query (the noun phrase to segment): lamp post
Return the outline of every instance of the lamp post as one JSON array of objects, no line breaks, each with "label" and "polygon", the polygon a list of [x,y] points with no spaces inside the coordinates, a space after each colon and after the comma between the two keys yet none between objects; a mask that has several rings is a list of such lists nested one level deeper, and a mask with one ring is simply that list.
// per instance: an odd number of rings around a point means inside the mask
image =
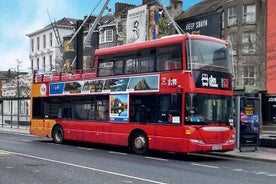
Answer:
[{"label": "lamp post", "polygon": [[20,99],[19,101],[20,95],[19,80],[19,69],[20,65],[22,62],[21,60],[17,59],[17,67],[16,71],[17,75],[17,128],[19,128],[19,118],[20,104]]},{"label": "lamp post", "polygon": [[[19,79],[20,69],[20,65],[22,62],[21,60],[17,59],[16,68],[14,68],[10,69],[16,72],[15,76],[16,74],[16,92],[15,96],[17,103],[17,128],[19,128],[19,122],[20,118],[19,114],[20,108],[20,86]],[[12,123],[11,121],[11,125],[12,127]]]}]

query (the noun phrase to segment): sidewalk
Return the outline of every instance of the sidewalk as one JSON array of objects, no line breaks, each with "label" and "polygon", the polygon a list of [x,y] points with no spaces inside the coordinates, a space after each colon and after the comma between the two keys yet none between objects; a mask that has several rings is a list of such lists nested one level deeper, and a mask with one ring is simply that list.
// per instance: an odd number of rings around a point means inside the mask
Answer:
[{"label": "sidewalk", "polygon": [[[240,152],[238,148],[233,151],[228,152],[224,153],[215,152],[207,153],[211,155],[223,156],[228,157],[245,159],[256,160],[274,162],[276,162],[276,148],[260,147],[258,147],[256,151],[250,151]],[[20,127],[14,126],[12,127],[4,125],[3,128],[0,124],[0,133],[3,132],[11,132],[25,134],[29,134],[29,127],[27,126],[18,126]]]},{"label": "sidewalk", "polygon": [[267,161],[272,162],[276,162],[276,148],[260,147],[258,147],[256,151],[248,151],[240,152],[238,148],[237,148],[233,151],[228,152],[224,153],[214,152],[210,153],[211,155],[215,155],[228,157],[246,159],[252,160]]},{"label": "sidewalk", "polygon": [[11,126],[9,125],[3,125],[3,128],[1,124],[0,123],[0,132],[12,132],[16,133],[29,134],[29,126],[20,126],[18,127],[17,125],[13,125],[11,129]]}]

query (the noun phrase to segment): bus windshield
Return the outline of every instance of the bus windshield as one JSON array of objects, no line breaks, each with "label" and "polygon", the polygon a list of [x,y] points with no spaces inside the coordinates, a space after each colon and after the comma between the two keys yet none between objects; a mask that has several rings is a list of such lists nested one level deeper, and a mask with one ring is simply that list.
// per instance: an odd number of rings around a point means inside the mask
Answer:
[{"label": "bus windshield", "polygon": [[[212,41],[204,40],[198,40],[194,39],[190,40],[188,39],[186,45],[187,43],[187,48],[186,52],[187,58],[187,69],[190,70],[205,70],[221,72],[232,73],[231,59],[229,56],[229,50],[226,44],[221,43]],[[191,45],[191,51],[190,49],[189,45],[190,47]]]},{"label": "bus windshield", "polygon": [[186,104],[185,120],[185,124],[189,124],[198,125],[214,123],[227,123],[231,122],[232,118],[232,100],[231,96],[214,95],[204,94],[188,93],[190,94],[186,94],[185,101],[186,101],[185,106]]}]

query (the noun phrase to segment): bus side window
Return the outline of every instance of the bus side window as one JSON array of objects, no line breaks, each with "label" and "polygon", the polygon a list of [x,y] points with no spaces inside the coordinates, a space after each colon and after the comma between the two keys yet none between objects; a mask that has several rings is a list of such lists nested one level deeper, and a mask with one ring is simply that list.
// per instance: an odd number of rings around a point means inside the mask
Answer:
[{"label": "bus side window", "polygon": [[62,118],[65,119],[71,119],[72,117],[72,113],[71,108],[64,108],[62,114]]},{"label": "bus side window", "polygon": [[156,116],[157,123],[168,123],[169,119],[169,105],[170,107],[169,95],[162,95],[161,97],[160,95],[159,102],[159,108],[157,112],[157,118]]},{"label": "bus side window", "polygon": [[155,122],[154,117],[155,119],[156,109],[156,105],[155,107],[156,102],[155,99],[156,101],[155,95],[147,95],[143,96],[137,95],[131,95],[130,98],[130,122],[149,123],[153,123]]}]

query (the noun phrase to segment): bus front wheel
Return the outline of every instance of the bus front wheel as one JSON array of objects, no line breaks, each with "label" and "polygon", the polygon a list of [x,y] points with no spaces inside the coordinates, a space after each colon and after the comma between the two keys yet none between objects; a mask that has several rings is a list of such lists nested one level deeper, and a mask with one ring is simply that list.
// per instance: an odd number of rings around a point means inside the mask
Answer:
[{"label": "bus front wheel", "polygon": [[61,126],[56,126],[53,131],[53,139],[54,143],[59,144],[63,143],[64,139],[64,132]]},{"label": "bus front wheel", "polygon": [[133,136],[131,140],[131,148],[134,153],[139,155],[143,155],[147,153],[148,149],[148,139],[145,133],[141,132],[136,132]]}]

